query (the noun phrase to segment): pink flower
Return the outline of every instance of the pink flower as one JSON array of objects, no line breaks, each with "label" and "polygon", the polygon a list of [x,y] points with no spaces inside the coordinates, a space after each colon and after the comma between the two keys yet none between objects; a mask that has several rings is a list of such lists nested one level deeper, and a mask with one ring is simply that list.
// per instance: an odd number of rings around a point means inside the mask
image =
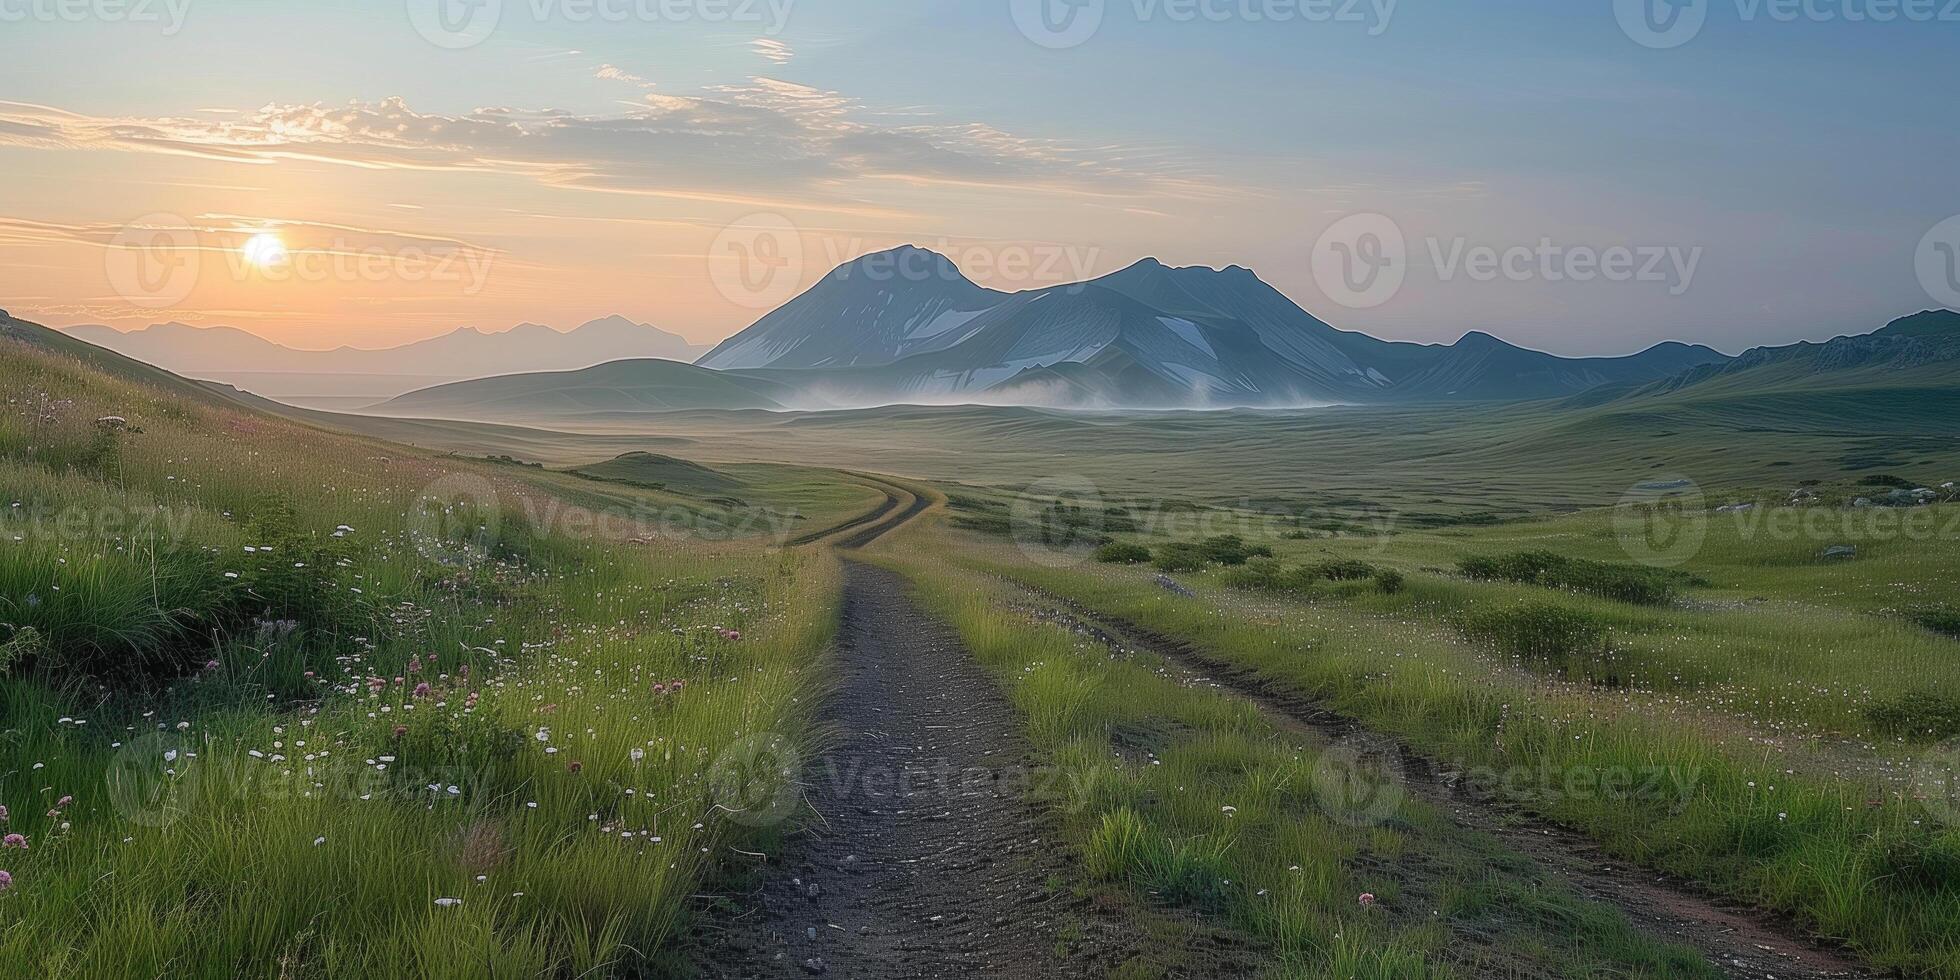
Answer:
[{"label": "pink flower", "polygon": [[413,692],[413,696],[417,698],[422,698],[430,696],[432,692],[430,685],[425,682],[417,685]]},{"label": "pink flower", "polygon": [[728,629],[720,630],[720,635],[725,639],[732,641],[739,641],[742,637],[740,630]]},{"label": "pink flower", "polygon": [[1365,908],[1374,907],[1377,903],[1377,897],[1372,893],[1364,893],[1359,895],[1358,900],[1361,907]]},{"label": "pink flower", "polygon": [[378,693],[382,691],[387,685],[387,681],[379,677],[370,677],[368,680],[368,686],[371,692]]},{"label": "pink flower", "polygon": [[28,849],[28,843],[26,838],[22,834],[16,833],[11,833],[0,839],[0,847],[11,848]]},{"label": "pink flower", "polygon": [[422,663],[419,656],[412,656],[407,666],[407,672],[410,674],[416,674],[422,672]]},{"label": "pink flower", "polygon": [[56,803],[56,808],[64,808],[73,803],[73,799],[72,795],[64,795]]},{"label": "pink flower", "polygon": [[670,683],[669,687],[670,693],[679,694],[685,686],[685,681],[677,679]]},{"label": "pink flower", "polygon": [[10,815],[7,807],[3,805],[0,805],[0,823],[8,822]]},{"label": "pink flower", "polygon": [[659,682],[655,682],[652,686],[652,692],[657,696],[663,696],[667,694],[667,686]]},{"label": "pink flower", "polygon": [[582,762],[574,760],[568,764],[569,771],[573,773],[577,773],[581,772],[583,767]]},{"label": "pink flower", "polygon": [[4,870],[0,870],[0,892],[12,888],[13,878],[11,874]]},{"label": "pink flower", "polygon": [[204,669],[208,672],[214,672],[220,669],[221,665],[220,661],[214,659],[206,662]]}]

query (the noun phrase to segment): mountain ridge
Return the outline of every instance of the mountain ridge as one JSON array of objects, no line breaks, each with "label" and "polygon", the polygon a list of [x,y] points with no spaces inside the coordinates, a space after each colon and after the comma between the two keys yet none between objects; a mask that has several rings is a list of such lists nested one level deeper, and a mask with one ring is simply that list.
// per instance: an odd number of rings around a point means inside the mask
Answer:
[{"label": "mountain ridge", "polygon": [[1477,330],[1448,345],[1395,342],[1336,328],[1308,312],[1246,267],[1172,267],[1152,257],[1084,282],[1006,293],[972,284],[948,257],[907,244],[844,262],[803,293],[720,344],[699,362],[705,367],[755,372],[853,402],[1039,397],[1048,388],[1065,405],[1153,407],[1492,400],[1566,397],[1599,385],[1658,381],[1688,368],[1724,362],[1728,357],[1706,346],[1668,342],[1620,357],[1568,358],[1516,346]]}]

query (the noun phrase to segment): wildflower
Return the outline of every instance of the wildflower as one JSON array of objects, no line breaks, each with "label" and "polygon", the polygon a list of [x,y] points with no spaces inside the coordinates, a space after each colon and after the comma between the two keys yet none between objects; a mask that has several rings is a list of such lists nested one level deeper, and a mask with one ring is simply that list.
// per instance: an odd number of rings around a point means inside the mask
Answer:
[{"label": "wildflower", "polygon": [[203,669],[208,672],[214,672],[220,669],[221,665],[220,661],[214,659],[206,662]]},{"label": "wildflower", "polygon": [[655,682],[652,686],[652,693],[657,696],[663,696],[667,694],[667,688],[663,683]]},{"label": "wildflower", "polygon": [[406,735],[408,731],[407,727],[402,725],[398,725],[393,727],[393,737],[399,739]]},{"label": "wildflower", "polygon": [[425,682],[418,684],[413,692],[413,696],[417,698],[424,698],[430,696],[432,690],[429,684]]},{"label": "wildflower", "polygon": [[412,656],[407,666],[407,673],[412,674],[419,674],[422,670],[422,662],[419,656]]},{"label": "wildflower", "polygon": [[13,882],[13,878],[11,874],[4,870],[0,870],[0,891],[4,891],[12,887]]},{"label": "wildflower", "polygon": [[22,834],[16,833],[11,833],[0,839],[0,847],[11,848],[16,848],[24,850],[28,849],[27,839]]},{"label": "wildflower", "polygon": [[578,773],[582,771],[582,762],[574,760],[568,764],[569,771],[573,773]]},{"label": "wildflower", "polygon": [[10,815],[7,807],[3,805],[0,805],[0,823],[8,822]]},{"label": "wildflower", "polygon": [[1363,892],[1359,895],[1358,900],[1360,906],[1364,908],[1370,908],[1377,904],[1377,897],[1372,893]]},{"label": "wildflower", "polygon": [[455,907],[462,905],[462,900],[455,898],[437,898],[434,903],[439,907]]},{"label": "wildflower", "polygon": [[73,799],[72,795],[64,795],[56,803],[56,808],[64,808],[73,803]]},{"label": "wildflower", "polygon": [[725,639],[731,641],[739,641],[742,637],[740,630],[730,629],[725,629],[720,631],[720,635]]}]

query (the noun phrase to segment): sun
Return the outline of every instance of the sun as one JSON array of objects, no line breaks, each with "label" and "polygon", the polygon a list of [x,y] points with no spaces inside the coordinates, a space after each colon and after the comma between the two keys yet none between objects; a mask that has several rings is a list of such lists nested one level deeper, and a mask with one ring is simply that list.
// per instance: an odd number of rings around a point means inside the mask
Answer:
[{"label": "sun", "polygon": [[268,232],[254,235],[245,242],[241,248],[241,253],[246,263],[260,268],[264,268],[283,264],[288,258],[287,250],[282,240],[275,234]]}]

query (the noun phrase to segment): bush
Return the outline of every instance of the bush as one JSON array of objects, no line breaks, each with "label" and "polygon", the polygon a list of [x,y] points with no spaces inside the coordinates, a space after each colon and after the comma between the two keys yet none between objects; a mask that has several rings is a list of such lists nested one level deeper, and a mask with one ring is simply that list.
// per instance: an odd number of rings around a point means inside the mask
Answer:
[{"label": "bush", "polygon": [[1910,615],[1912,620],[1923,628],[1955,638],[1960,638],[1960,610],[1945,608],[1932,608],[1918,611]]},{"label": "bush", "polygon": [[1926,692],[1914,692],[1866,708],[1865,715],[1875,731],[1886,736],[1904,738],[1942,739],[1960,735],[1960,697]]},{"label": "bush", "polygon": [[1249,559],[1244,565],[1228,570],[1225,575],[1225,583],[1230,587],[1275,591],[1281,588],[1287,572],[1277,559],[1261,557]]},{"label": "bush", "polygon": [[1133,543],[1123,542],[1111,542],[1098,548],[1094,555],[1096,560],[1103,563],[1126,564],[1138,564],[1150,562],[1152,555],[1148,548]]},{"label": "bush", "polygon": [[1378,589],[1385,594],[1396,594],[1402,592],[1405,587],[1405,579],[1401,572],[1390,569],[1380,569],[1374,574],[1375,583]]},{"label": "bush", "polygon": [[1263,546],[1248,546],[1239,535],[1221,535],[1206,539],[1198,545],[1204,554],[1207,561],[1229,566],[1243,565],[1248,560],[1255,557],[1272,557],[1271,549]]},{"label": "bush", "polygon": [[1949,891],[1960,887],[1960,831],[1949,830],[1935,834],[1902,836],[1883,841],[1881,845],[1881,861],[1887,876],[1911,888],[1930,892]]},{"label": "bush", "polygon": [[1676,600],[1681,586],[1701,583],[1699,579],[1676,571],[1571,558],[1548,551],[1522,551],[1499,556],[1472,556],[1461,559],[1458,564],[1460,573],[1472,579],[1508,581],[1564,589],[1640,605],[1666,605]]},{"label": "bush", "polygon": [[1501,653],[1520,659],[1531,667],[1548,670],[1567,677],[1618,688],[1627,682],[1624,659],[1610,647],[1607,628],[1592,615],[1547,602],[1529,602],[1513,607],[1470,614],[1465,623],[1466,632],[1492,642]]},{"label": "bush", "polygon": [[1187,543],[1171,543],[1158,548],[1152,563],[1158,569],[1167,572],[1190,572],[1202,570],[1207,561],[1207,555],[1199,545]]},{"label": "bush", "polygon": [[1351,559],[1331,559],[1314,566],[1313,571],[1316,576],[1333,581],[1357,581],[1369,578],[1376,574],[1376,568],[1367,562]]}]

